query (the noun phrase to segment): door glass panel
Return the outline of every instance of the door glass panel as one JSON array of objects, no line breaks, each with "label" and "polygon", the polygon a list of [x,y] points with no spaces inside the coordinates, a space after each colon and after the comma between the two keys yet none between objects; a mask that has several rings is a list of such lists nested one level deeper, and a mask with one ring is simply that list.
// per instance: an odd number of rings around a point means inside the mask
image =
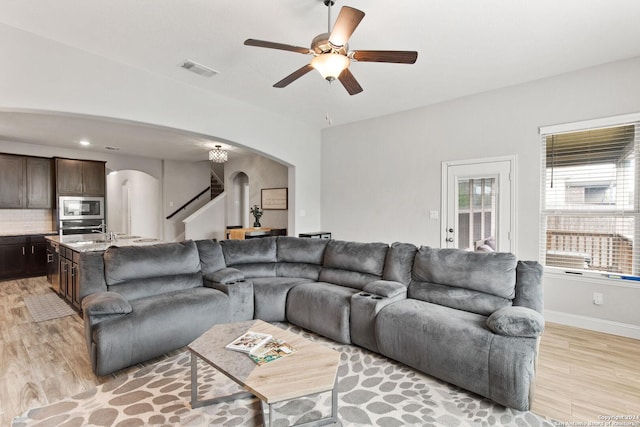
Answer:
[{"label": "door glass panel", "polygon": [[494,250],[496,231],[497,190],[497,178],[472,178],[458,180],[458,204],[457,208],[458,214],[457,240],[459,249],[477,250],[481,246],[486,244]]}]

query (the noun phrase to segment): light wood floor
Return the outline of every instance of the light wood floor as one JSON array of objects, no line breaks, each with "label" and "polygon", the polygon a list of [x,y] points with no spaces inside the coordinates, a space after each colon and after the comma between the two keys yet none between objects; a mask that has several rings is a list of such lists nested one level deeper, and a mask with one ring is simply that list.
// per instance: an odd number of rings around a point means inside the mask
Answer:
[{"label": "light wood floor", "polygon": [[[91,371],[84,339],[82,319],[77,315],[38,323],[33,322],[23,301],[26,295],[50,292],[45,277],[38,278],[0,282],[0,426],[9,426],[12,418],[31,407],[45,405],[87,390],[116,376],[139,368],[133,367],[108,377],[96,377]],[[640,341],[548,323],[540,348],[536,392],[532,412],[560,421],[598,421],[600,415],[640,415]]]}]

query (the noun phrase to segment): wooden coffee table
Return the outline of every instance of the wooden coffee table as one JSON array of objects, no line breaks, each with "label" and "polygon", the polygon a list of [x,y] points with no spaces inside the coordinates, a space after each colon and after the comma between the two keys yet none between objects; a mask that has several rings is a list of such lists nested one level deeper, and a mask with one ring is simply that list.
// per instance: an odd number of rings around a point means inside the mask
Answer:
[{"label": "wooden coffee table", "polygon": [[[337,422],[337,372],[341,353],[260,320],[253,320],[242,322],[216,325],[187,346],[191,353],[191,408],[253,396],[261,400],[263,424],[272,426],[272,404],[322,392],[332,391],[332,401],[331,416],[300,425],[322,425]],[[248,330],[270,334],[275,338],[284,340],[296,349],[295,353],[263,365],[258,365],[245,354],[224,348],[225,346]],[[197,361],[199,357],[248,391],[204,400],[198,400],[198,382]],[[269,415],[266,423],[265,411]]]}]

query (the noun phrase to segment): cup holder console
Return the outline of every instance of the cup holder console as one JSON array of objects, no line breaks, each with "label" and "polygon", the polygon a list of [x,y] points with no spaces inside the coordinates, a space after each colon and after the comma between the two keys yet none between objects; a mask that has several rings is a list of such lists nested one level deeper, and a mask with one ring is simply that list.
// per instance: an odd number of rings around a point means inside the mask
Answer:
[{"label": "cup holder console", "polygon": [[363,292],[362,292],[357,295],[364,297],[371,297],[371,299],[378,300],[380,300],[384,298],[376,295],[373,295],[369,293]]}]

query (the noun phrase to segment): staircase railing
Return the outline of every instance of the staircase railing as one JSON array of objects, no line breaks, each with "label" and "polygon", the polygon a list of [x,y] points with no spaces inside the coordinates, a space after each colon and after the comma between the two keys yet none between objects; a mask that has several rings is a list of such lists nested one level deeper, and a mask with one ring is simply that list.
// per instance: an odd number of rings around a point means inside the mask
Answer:
[{"label": "staircase railing", "polygon": [[203,195],[209,191],[211,187],[209,186],[203,190],[187,202],[173,212],[173,213],[166,217],[167,220],[172,218],[173,217],[181,211],[185,209],[192,203],[197,200]]}]

